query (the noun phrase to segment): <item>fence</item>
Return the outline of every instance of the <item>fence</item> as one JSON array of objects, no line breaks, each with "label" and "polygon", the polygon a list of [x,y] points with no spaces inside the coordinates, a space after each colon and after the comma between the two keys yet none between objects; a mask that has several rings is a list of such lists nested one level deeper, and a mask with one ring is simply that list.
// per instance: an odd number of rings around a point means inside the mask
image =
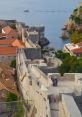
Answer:
[{"label": "fence", "polygon": [[8,102],[0,102],[0,117],[25,117],[25,116],[24,113],[25,115],[24,106],[24,101],[22,100],[18,101]]}]

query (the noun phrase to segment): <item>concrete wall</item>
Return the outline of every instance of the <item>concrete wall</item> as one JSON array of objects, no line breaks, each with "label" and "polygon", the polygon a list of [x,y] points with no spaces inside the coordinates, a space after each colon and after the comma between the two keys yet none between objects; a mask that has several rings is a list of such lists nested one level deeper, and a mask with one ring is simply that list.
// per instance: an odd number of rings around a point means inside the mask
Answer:
[{"label": "concrete wall", "polygon": [[12,63],[10,62],[16,58],[16,55],[0,55],[0,62],[8,63]]},{"label": "concrete wall", "polygon": [[56,69],[54,67],[42,66],[40,67],[39,67],[45,74],[52,73],[54,73]]},{"label": "concrete wall", "polygon": [[39,35],[39,39],[44,37],[44,35],[45,27],[43,26],[31,26],[33,27],[29,27],[28,30],[31,31],[37,31]]},{"label": "concrete wall", "polygon": [[28,60],[29,59],[40,59],[41,57],[41,48],[27,48],[29,49],[24,49],[25,54]]},{"label": "concrete wall", "polygon": [[68,95],[66,95],[62,94],[62,103],[64,112],[66,117],[82,117],[81,113],[74,100],[72,96]]},{"label": "concrete wall", "polygon": [[[29,39],[29,36],[27,36],[27,34],[26,34],[26,29],[25,28],[22,28],[22,40],[25,43],[25,45],[27,48],[37,48],[38,47],[40,48],[40,46],[38,44],[36,45],[36,42],[38,40],[38,37],[36,38],[36,35],[33,42],[33,37],[31,37],[32,39]],[[34,42],[34,43],[33,43]]]},{"label": "concrete wall", "polygon": [[46,86],[48,88],[52,86],[52,82],[50,78],[49,80],[48,78],[38,67],[31,65],[28,66],[28,67],[33,77],[34,75],[37,81],[38,82],[39,82],[41,87],[43,87],[44,86],[46,90]]},{"label": "concrete wall", "polygon": [[36,43],[34,44],[38,43],[39,39],[39,35],[38,34],[36,35],[29,35],[29,39],[34,43]]},{"label": "concrete wall", "polygon": [[75,81],[75,73],[64,73],[64,75],[62,76],[58,73],[48,73],[48,77],[50,75],[54,75],[54,77],[59,79],[60,80],[65,80],[63,81],[67,80],[70,80]]},{"label": "concrete wall", "polygon": [[36,44],[36,42],[37,44],[39,40],[39,36],[38,32],[34,31],[30,32],[27,31],[27,39],[31,40],[32,42]]},{"label": "concrete wall", "polygon": [[75,73],[75,85],[77,85],[76,89],[75,90],[76,95],[79,95],[77,96],[82,95],[82,73]]}]

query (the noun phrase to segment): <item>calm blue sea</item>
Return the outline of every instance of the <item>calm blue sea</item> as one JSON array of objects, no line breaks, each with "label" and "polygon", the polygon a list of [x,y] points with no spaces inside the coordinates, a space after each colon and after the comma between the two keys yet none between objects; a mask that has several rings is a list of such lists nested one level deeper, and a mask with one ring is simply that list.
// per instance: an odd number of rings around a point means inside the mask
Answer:
[{"label": "calm blue sea", "polygon": [[[25,22],[28,25],[44,25],[45,27],[45,35],[47,36],[51,43],[50,42],[50,46],[52,46],[56,48],[57,49],[58,49],[62,48],[64,44],[68,42],[69,41],[62,41],[61,37],[60,39],[59,37],[60,37],[62,32],[61,29],[66,22],[68,18],[72,12],[74,8],[78,5],[81,0],[0,0],[0,18],[3,19],[17,19],[17,20]],[[24,10],[28,10],[30,11],[29,13],[25,13]]]}]

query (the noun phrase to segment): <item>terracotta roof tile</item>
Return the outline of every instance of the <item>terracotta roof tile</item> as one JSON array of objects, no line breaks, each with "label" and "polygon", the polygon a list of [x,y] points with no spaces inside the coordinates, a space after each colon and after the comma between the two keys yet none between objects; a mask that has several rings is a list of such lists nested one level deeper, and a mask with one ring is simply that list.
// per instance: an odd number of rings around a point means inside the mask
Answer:
[{"label": "terracotta roof tile", "polygon": [[16,39],[12,42],[12,46],[14,46],[20,48],[24,48],[25,46],[23,42],[20,40]]},{"label": "terracotta roof tile", "polygon": [[0,81],[0,90],[6,89],[6,88]]},{"label": "terracotta roof tile", "polygon": [[1,33],[0,32],[0,37],[6,36],[5,37],[8,35]]},{"label": "terracotta roof tile", "polygon": [[14,30],[9,26],[4,27],[3,29],[6,34],[10,33],[11,30]]},{"label": "terracotta roof tile", "polygon": [[16,55],[16,47],[0,47],[0,55]]},{"label": "terracotta roof tile", "polygon": [[[2,71],[0,74],[0,90],[5,89],[10,92],[14,93],[19,96],[19,94],[17,90],[16,83],[14,79],[14,76],[11,74],[13,74],[13,70],[9,65],[2,63],[0,63],[0,67]],[[4,77],[3,78],[3,76],[4,76]]]},{"label": "terracotta roof tile", "polygon": [[9,45],[14,47],[23,48],[25,47],[24,43],[20,40],[16,39],[7,39],[3,40],[0,40],[0,45]]},{"label": "terracotta roof tile", "polygon": [[15,39],[3,39],[5,40],[0,40],[0,45],[3,44],[10,44],[10,46]]},{"label": "terracotta roof tile", "polygon": [[9,26],[7,26],[3,28],[4,32],[7,34],[9,34],[12,30],[13,32],[16,31]]},{"label": "terracotta roof tile", "polygon": [[79,48],[72,50],[75,54],[81,54],[82,52],[82,48]]},{"label": "terracotta roof tile", "polygon": [[77,45],[82,46],[82,42],[81,42]]}]

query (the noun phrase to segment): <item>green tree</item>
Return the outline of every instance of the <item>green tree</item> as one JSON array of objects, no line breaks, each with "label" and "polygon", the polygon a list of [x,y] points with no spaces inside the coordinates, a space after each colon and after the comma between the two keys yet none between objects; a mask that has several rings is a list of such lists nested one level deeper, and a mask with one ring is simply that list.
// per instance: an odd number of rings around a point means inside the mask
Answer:
[{"label": "green tree", "polygon": [[60,67],[59,66],[59,71],[61,74],[62,75],[65,73],[82,73],[82,58],[79,58],[78,60],[78,58],[74,56],[71,56],[65,59],[64,60]]},{"label": "green tree", "polygon": [[80,37],[81,37],[80,33],[79,35],[77,31],[73,31],[75,32],[72,32],[71,37],[70,35],[71,42],[75,44],[80,42],[81,41]]},{"label": "green tree", "polygon": [[71,55],[68,53],[64,53],[63,51],[59,50],[56,52],[55,53],[56,57],[61,59],[62,60],[63,60],[69,57]]}]

